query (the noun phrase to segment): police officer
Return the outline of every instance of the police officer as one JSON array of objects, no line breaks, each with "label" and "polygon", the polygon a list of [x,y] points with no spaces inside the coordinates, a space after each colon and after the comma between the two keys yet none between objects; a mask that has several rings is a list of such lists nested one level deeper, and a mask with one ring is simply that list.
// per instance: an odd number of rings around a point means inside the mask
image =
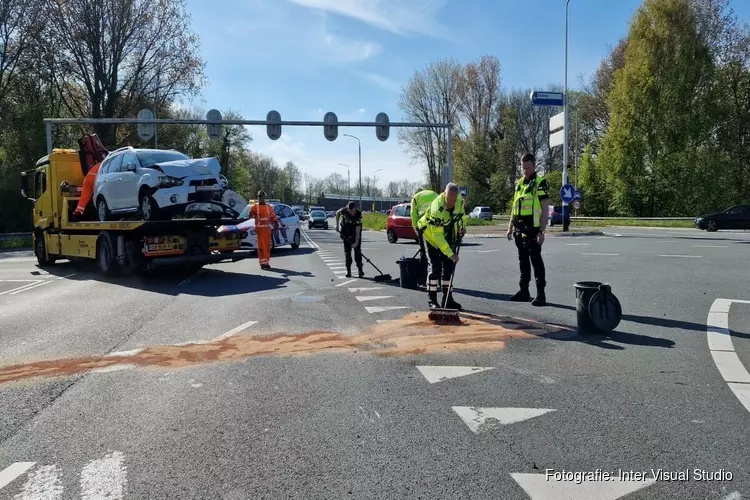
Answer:
[{"label": "police officer", "polygon": [[465,232],[466,217],[463,203],[456,184],[450,182],[446,187],[445,192],[435,198],[419,222],[418,226],[423,232],[430,264],[427,287],[428,295],[428,306],[432,308],[441,307],[437,300],[437,292],[441,281],[446,308],[461,310],[461,306],[453,300],[452,293],[448,296],[448,290],[450,279],[459,260],[454,250],[459,235],[463,236]]},{"label": "police officer", "polygon": [[535,158],[533,154],[527,153],[522,156],[522,164],[523,176],[517,183],[513,200],[512,215],[506,235],[509,241],[513,236],[518,251],[520,270],[520,289],[510,300],[517,302],[527,302],[531,300],[529,285],[531,277],[531,267],[533,267],[536,284],[537,294],[531,304],[535,306],[546,306],[545,285],[545,268],[541,253],[548,221],[549,191],[549,184],[542,176],[536,173]]},{"label": "police officer", "polygon": [[350,201],[347,206],[337,211],[335,219],[336,221],[336,231],[338,231],[344,243],[345,261],[347,272],[346,277],[351,277],[352,254],[352,249],[354,249],[354,260],[357,266],[359,279],[364,276],[361,247],[362,215],[361,211],[357,209],[355,202]]},{"label": "police officer", "polygon": [[422,189],[415,193],[411,200],[411,212],[412,226],[417,235],[421,253],[421,257],[424,261],[427,257],[424,242],[423,232],[418,227],[419,220],[422,218],[432,203],[438,196],[436,192],[426,189]]}]

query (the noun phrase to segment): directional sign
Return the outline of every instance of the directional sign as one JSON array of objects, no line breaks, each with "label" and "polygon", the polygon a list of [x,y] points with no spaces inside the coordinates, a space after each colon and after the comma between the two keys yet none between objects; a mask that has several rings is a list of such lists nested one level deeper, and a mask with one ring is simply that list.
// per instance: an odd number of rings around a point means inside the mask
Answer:
[{"label": "directional sign", "polygon": [[[207,132],[210,139],[217,139],[221,137],[222,127],[220,124],[207,124]],[[212,121],[222,121],[222,116],[219,110],[215,109],[212,109],[207,112],[206,119]]]},{"label": "directional sign", "polygon": [[[140,124],[140,122],[137,126],[137,131],[138,135],[141,140],[146,141],[150,139],[154,136],[155,128],[155,124]],[[139,111],[137,116],[138,120],[150,120],[154,119],[154,113],[149,109],[143,109]]]},{"label": "directional sign", "polygon": [[580,202],[579,200],[575,200],[573,203],[573,208],[576,210],[580,209]]},{"label": "directional sign", "polygon": [[581,199],[581,195],[579,190],[577,188],[574,193],[574,200],[579,200]]},{"label": "directional sign", "polygon": [[564,128],[564,112],[561,112],[549,119],[549,131],[552,132]]},{"label": "directional sign", "polygon": [[566,184],[562,186],[560,193],[561,200],[566,204],[572,202],[574,199],[574,193],[575,191],[573,186],[569,184]]},{"label": "directional sign", "polygon": [[564,106],[564,93],[555,92],[532,91],[530,96],[532,101],[533,105],[538,106]]},{"label": "directional sign", "polygon": [[562,129],[550,134],[549,139],[549,147],[551,148],[565,144],[564,143],[564,129]]}]

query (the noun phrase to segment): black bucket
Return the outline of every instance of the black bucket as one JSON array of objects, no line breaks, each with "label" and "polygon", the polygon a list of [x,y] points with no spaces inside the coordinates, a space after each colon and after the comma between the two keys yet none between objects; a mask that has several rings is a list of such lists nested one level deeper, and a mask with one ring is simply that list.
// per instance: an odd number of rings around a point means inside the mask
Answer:
[{"label": "black bucket", "polygon": [[427,274],[427,261],[423,259],[402,257],[400,260],[396,261],[400,269],[400,286],[403,288],[414,289],[418,289],[419,286],[426,286]]},{"label": "black bucket", "polygon": [[610,285],[606,283],[587,281],[575,283],[577,321],[578,331],[583,334],[604,334],[612,332],[620,322],[622,315],[622,310],[618,299],[612,294]]}]

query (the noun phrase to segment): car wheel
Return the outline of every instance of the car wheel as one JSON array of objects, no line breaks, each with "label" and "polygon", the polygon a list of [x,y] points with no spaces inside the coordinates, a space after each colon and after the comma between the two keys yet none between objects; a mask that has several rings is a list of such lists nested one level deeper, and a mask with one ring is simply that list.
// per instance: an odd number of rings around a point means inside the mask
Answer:
[{"label": "car wheel", "polygon": [[144,220],[149,221],[157,220],[158,216],[159,208],[156,202],[151,195],[150,195],[145,191],[141,193],[139,204],[139,208],[142,216]]},{"label": "car wheel", "polygon": [[387,234],[388,239],[389,243],[395,244],[398,240],[398,238],[393,229],[388,229]]},{"label": "car wheel", "polygon": [[100,197],[97,203],[97,214],[100,222],[107,222],[110,218],[110,212],[107,205],[106,200],[102,197]]},{"label": "car wheel", "polygon": [[714,232],[718,230],[717,225],[715,221],[711,220],[710,220],[706,222],[706,230],[709,232]]},{"label": "car wheel", "polygon": [[300,247],[301,235],[299,230],[297,230],[294,235],[293,242],[291,245],[292,249],[297,249]]}]

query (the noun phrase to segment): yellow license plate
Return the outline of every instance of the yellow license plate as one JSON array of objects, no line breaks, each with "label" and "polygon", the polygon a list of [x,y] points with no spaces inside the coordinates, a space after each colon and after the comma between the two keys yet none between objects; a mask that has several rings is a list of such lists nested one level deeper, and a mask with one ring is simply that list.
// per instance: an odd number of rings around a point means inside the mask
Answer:
[{"label": "yellow license plate", "polygon": [[146,246],[146,250],[147,252],[170,251],[176,249],[174,244],[153,244],[152,245],[148,245]]}]

